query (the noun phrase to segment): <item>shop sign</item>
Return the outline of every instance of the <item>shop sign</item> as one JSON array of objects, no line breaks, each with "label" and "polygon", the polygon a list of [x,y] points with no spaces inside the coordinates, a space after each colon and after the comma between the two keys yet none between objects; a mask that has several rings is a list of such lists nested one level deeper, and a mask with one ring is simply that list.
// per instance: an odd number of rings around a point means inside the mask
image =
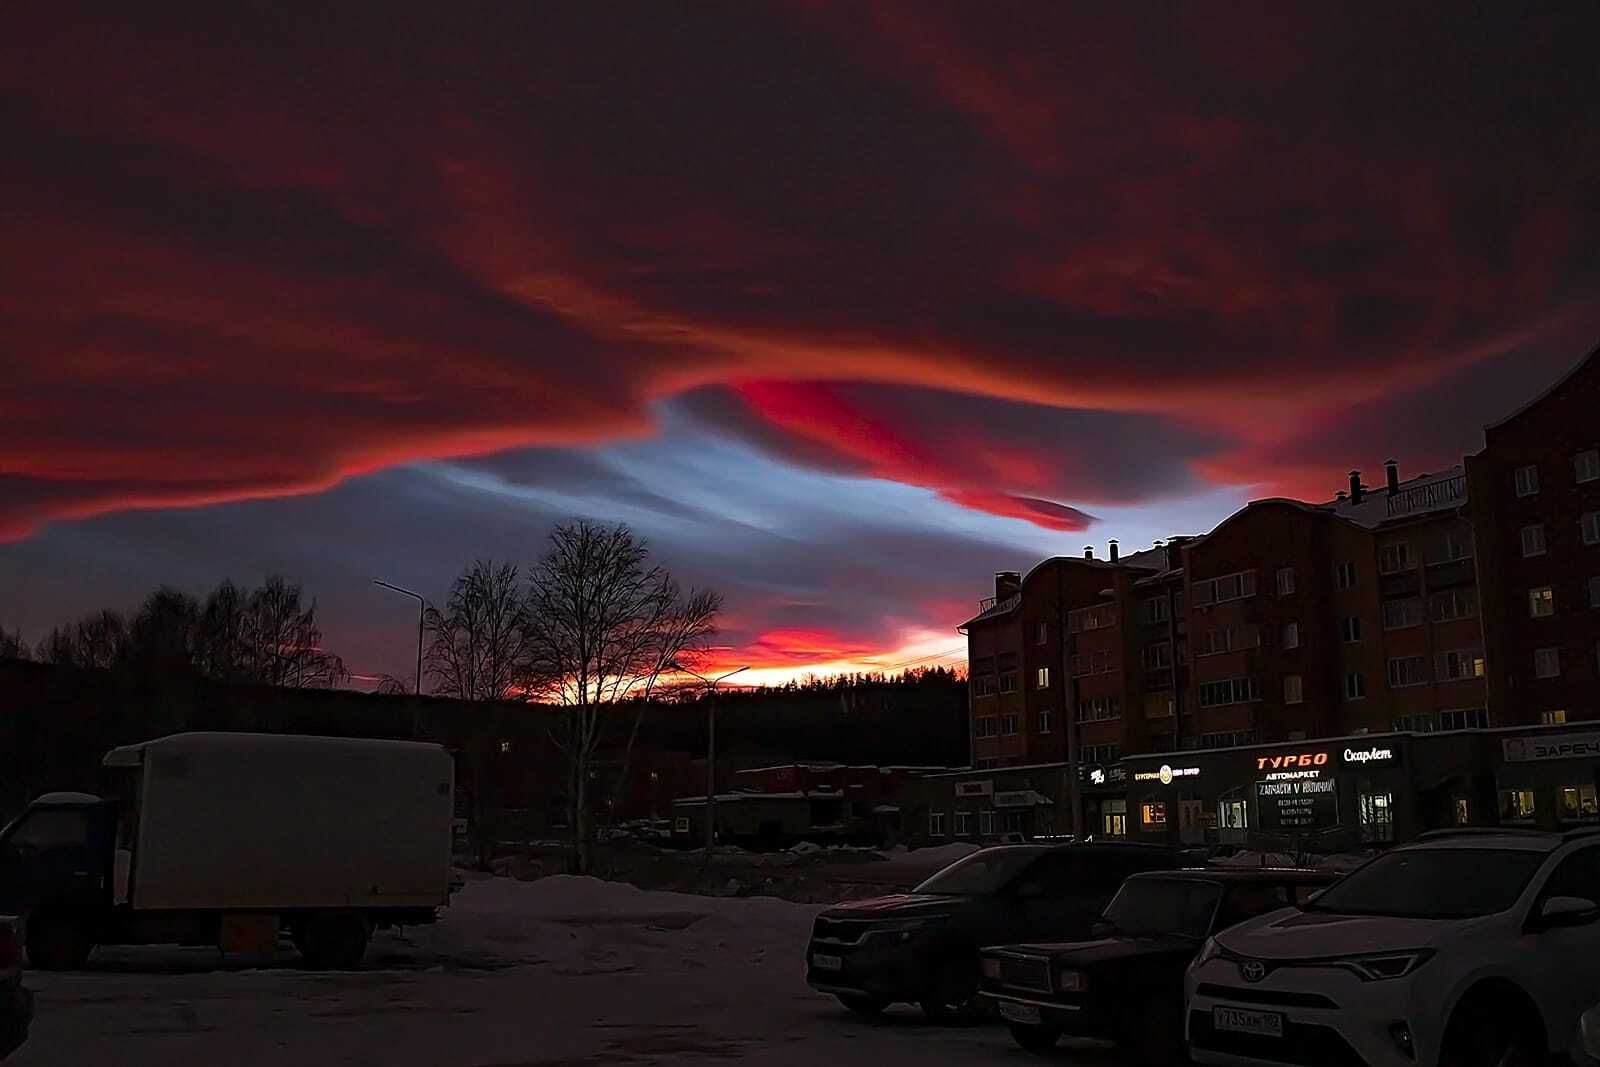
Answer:
[{"label": "shop sign", "polygon": [[1257,781],[1256,788],[1259,827],[1266,832],[1287,832],[1332,826],[1339,822],[1335,780],[1302,778],[1293,780]]},{"label": "shop sign", "polygon": [[955,796],[960,797],[969,797],[989,795],[993,793],[993,780],[988,780],[957,782],[955,786]]},{"label": "shop sign", "polygon": [[1122,784],[1128,779],[1126,769],[1121,766],[1106,767],[1102,765],[1079,765],[1079,778],[1094,786],[1102,786]]},{"label": "shop sign", "polygon": [[1549,760],[1600,757],[1600,733],[1586,732],[1582,733],[1511,738],[1503,740],[1504,759],[1508,762],[1531,762]]},{"label": "shop sign", "polygon": [[1134,781],[1158,781],[1163,785],[1170,785],[1175,779],[1200,776],[1200,768],[1195,766],[1185,767],[1173,767],[1169,765],[1162,765],[1158,770],[1137,772],[1133,775]]},{"label": "shop sign", "polygon": [[1089,770],[1088,777],[1090,784],[1098,786],[1105,785],[1107,781],[1107,775],[1105,769],[1100,767],[1094,767]]},{"label": "shop sign", "polygon": [[1346,763],[1364,764],[1374,762],[1386,762],[1394,760],[1394,752],[1391,748],[1374,746],[1366,749],[1356,749],[1346,748],[1343,753],[1343,758]]},{"label": "shop sign", "polygon": [[1304,752],[1284,755],[1257,757],[1258,770],[1272,770],[1319,767],[1326,765],[1329,761],[1329,754],[1325,752]]}]

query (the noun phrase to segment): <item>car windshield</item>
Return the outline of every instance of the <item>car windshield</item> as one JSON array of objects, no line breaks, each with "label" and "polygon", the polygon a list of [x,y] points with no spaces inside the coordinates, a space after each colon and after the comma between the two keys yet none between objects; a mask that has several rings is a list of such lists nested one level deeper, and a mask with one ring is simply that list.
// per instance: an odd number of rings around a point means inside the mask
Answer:
[{"label": "car windshield", "polygon": [[1119,932],[1136,936],[1173,935],[1201,940],[1207,933],[1221,893],[1221,887],[1214,883],[1190,878],[1134,878],[1125,882],[1104,912],[1103,919]]},{"label": "car windshield", "polygon": [[1427,848],[1391,852],[1352,872],[1303,906],[1306,910],[1344,914],[1449,919],[1476,917],[1501,912],[1512,906],[1546,857],[1543,852],[1506,849],[1449,849]]},{"label": "car windshield", "polygon": [[995,849],[977,852],[954,863],[916,887],[915,892],[941,895],[966,896],[984,895],[1001,889],[1038,858],[1039,853],[1029,850],[1016,850]]}]

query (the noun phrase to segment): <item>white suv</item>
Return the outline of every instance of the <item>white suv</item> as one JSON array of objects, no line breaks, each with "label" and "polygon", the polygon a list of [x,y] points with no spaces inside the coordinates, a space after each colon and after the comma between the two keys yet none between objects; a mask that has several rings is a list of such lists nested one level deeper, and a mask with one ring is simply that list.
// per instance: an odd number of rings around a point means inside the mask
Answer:
[{"label": "white suv", "polygon": [[1222,932],[1208,941],[1186,975],[1186,1031],[1192,1059],[1207,1064],[1365,1064],[1377,1067],[1532,1065],[1550,1054],[1578,1054],[1579,1018],[1600,996],[1600,830],[1548,833],[1507,830],[1438,831],[1374,859],[1296,909],[1264,915]]}]

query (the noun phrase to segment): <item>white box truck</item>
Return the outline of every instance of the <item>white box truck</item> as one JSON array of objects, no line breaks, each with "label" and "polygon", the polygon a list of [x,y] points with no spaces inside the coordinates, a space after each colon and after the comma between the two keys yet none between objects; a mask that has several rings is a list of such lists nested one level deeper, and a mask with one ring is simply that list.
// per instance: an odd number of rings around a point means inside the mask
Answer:
[{"label": "white box truck", "polygon": [[27,914],[26,940],[30,963],[45,970],[81,968],[97,944],[210,944],[241,951],[270,949],[285,932],[314,968],[347,968],[360,961],[374,928],[432,922],[450,897],[454,797],[453,760],[439,745],[397,741],[241,733],[184,733],[112,750],[104,759],[110,796],[55,792],[41,797],[0,833],[0,911]]}]

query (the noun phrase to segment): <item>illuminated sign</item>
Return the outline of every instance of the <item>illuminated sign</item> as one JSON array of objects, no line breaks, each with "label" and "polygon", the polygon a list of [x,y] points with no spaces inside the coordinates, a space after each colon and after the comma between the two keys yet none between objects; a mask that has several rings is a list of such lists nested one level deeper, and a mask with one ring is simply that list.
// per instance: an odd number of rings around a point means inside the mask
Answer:
[{"label": "illuminated sign", "polygon": [[1259,770],[1320,767],[1328,763],[1330,755],[1326,752],[1320,752],[1258,757],[1257,762]]},{"label": "illuminated sign", "polygon": [[1137,772],[1133,775],[1134,781],[1158,781],[1164,785],[1170,785],[1177,778],[1200,776],[1200,767],[1179,767],[1175,768],[1169,765],[1162,765],[1158,770]]},{"label": "illuminated sign", "polygon": [[1256,782],[1259,829],[1268,832],[1297,831],[1331,826],[1338,823],[1336,784],[1332,779],[1299,778],[1291,780],[1265,780]]},{"label": "illuminated sign", "polygon": [[1511,738],[1503,741],[1504,758],[1508,762],[1527,762],[1559,759],[1590,758],[1600,757],[1600,733],[1587,732],[1569,734]]},{"label": "illuminated sign", "polygon": [[1367,749],[1357,750],[1346,748],[1343,753],[1344,761],[1348,763],[1365,763],[1379,761],[1388,761],[1394,758],[1393,749],[1372,747]]},{"label": "illuminated sign", "polygon": [[1106,773],[1104,769],[1096,767],[1089,772],[1089,779],[1091,784],[1096,785],[1102,785],[1106,784]]}]

